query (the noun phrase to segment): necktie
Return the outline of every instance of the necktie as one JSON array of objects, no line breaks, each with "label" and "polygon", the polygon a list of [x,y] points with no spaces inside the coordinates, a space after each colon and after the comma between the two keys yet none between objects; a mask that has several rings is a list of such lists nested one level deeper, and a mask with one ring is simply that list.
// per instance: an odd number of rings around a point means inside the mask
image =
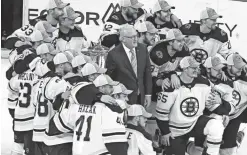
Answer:
[{"label": "necktie", "polygon": [[131,55],[131,64],[136,76],[137,76],[137,63],[136,54],[134,50],[135,49],[131,49],[130,51]]},{"label": "necktie", "polygon": [[[131,64],[133,69],[136,76],[137,78],[137,61],[136,54],[134,49],[132,49],[130,50],[131,56]],[[138,96],[140,94],[139,87],[137,92]]]}]

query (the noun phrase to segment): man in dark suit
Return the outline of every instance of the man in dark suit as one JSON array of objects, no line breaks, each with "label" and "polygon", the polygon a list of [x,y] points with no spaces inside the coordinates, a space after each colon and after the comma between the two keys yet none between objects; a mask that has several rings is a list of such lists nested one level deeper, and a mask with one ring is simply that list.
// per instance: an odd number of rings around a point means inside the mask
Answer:
[{"label": "man in dark suit", "polygon": [[152,83],[151,70],[149,56],[146,46],[142,44],[138,43],[137,33],[132,25],[127,24],[122,26],[120,30],[120,35],[119,40],[120,38],[121,43],[110,51],[107,57],[106,62],[107,74],[114,80],[124,84],[129,90],[133,90],[133,93],[129,97],[129,104],[141,104],[147,107],[151,104]]}]

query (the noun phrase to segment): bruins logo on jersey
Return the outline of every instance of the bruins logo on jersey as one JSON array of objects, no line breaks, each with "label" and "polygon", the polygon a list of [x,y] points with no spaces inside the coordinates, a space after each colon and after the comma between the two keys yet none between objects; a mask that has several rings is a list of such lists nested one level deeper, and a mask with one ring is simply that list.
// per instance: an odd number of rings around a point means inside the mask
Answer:
[{"label": "bruins logo on jersey", "polygon": [[155,68],[155,66],[153,65],[151,65],[151,72],[153,72]]},{"label": "bruins logo on jersey", "polygon": [[232,92],[232,97],[234,100],[234,105],[237,106],[239,105],[241,98],[241,96],[239,92],[235,90]]},{"label": "bruins logo on jersey", "polygon": [[180,109],[183,115],[185,115],[187,117],[192,117],[196,115],[199,109],[199,103],[197,99],[193,97],[189,97],[189,98],[184,99],[181,104],[180,107]]},{"label": "bruins logo on jersey", "polygon": [[157,57],[162,59],[163,57],[163,53],[160,51],[156,51],[156,55]]},{"label": "bruins logo on jersey", "polygon": [[224,36],[226,35],[226,32],[223,30],[221,30],[221,35]]},{"label": "bruins logo on jersey", "polygon": [[186,29],[190,29],[191,28],[191,24],[186,24],[185,27]]},{"label": "bruins logo on jersey", "polygon": [[110,18],[112,19],[117,20],[119,20],[118,16],[114,15]]},{"label": "bruins logo on jersey", "polygon": [[205,62],[208,57],[208,53],[203,49],[194,49],[191,51],[191,55],[195,58],[196,61],[203,64]]}]

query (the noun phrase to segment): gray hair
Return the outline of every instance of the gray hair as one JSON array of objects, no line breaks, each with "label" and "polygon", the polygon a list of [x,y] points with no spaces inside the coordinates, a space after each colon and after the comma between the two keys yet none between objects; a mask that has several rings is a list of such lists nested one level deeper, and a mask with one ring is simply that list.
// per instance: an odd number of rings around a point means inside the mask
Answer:
[{"label": "gray hair", "polygon": [[122,41],[124,36],[127,36],[125,35],[129,33],[130,32],[132,32],[130,31],[134,29],[135,30],[134,26],[129,24],[126,24],[122,25],[119,31],[120,36],[119,34],[119,40]]}]

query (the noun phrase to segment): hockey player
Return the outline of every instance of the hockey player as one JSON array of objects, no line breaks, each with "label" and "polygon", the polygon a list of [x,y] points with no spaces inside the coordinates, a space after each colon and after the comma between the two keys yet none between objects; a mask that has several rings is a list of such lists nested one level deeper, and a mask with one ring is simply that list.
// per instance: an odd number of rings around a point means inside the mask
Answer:
[{"label": "hockey player", "polygon": [[128,155],[137,155],[141,154],[146,155],[156,155],[156,153],[153,149],[152,142],[152,136],[148,133],[145,131],[145,127],[147,119],[148,118],[149,118],[153,115],[150,113],[146,112],[146,111],[143,106],[139,105],[131,105],[128,109],[127,107],[128,116],[127,129],[126,127],[127,132],[126,134],[128,141],[129,146],[128,151]]},{"label": "hockey player", "polygon": [[57,36],[58,34],[58,30],[57,28],[52,26],[48,21],[39,21],[35,26],[36,29],[42,32],[46,32],[48,35],[48,36],[52,38],[53,41]]},{"label": "hockey player", "polygon": [[[233,81],[229,80],[231,79],[224,80],[223,81],[222,76],[225,76],[222,69],[225,67],[226,67],[226,61],[220,54],[216,54],[215,56],[207,58],[204,64],[202,65],[205,67],[206,71],[203,75],[203,71],[202,74],[205,78],[209,79],[213,88],[213,91],[215,91],[215,95],[219,95],[222,101],[221,105],[219,105],[216,109],[214,108],[211,109],[211,112],[214,113],[221,115],[228,115],[233,113],[234,110],[235,112],[235,106],[237,103],[236,99],[235,99],[233,93],[234,95]],[[210,102],[215,102],[211,100],[210,100]]]},{"label": "hockey player", "polygon": [[216,23],[218,18],[222,18],[222,16],[218,15],[214,9],[208,7],[200,13],[200,24],[192,23],[187,24],[183,25],[180,29],[181,30],[183,34],[188,36],[188,39],[186,43],[191,53],[196,59],[198,62],[203,63],[207,58],[208,57],[213,56],[217,53],[221,54],[225,59],[228,54],[229,54],[228,45],[228,38],[227,33],[223,30],[216,26]]},{"label": "hockey player", "polygon": [[55,65],[55,72],[62,77],[63,77],[68,73],[72,71],[72,67],[71,62],[73,58],[73,54],[72,56],[68,54],[66,56],[65,52],[61,52],[59,53],[54,57],[53,61]]},{"label": "hockey player", "polygon": [[[226,67],[226,61],[220,54],[216,54],[215,56],[207,58],[203,66],[201,73],[205,78],[209,79],[211,84],[213,88],[214,94],[220,96],[217,98],[222,100],[222,102],[220,105],[214,104],[214,106],[208,112],[207,108],[204,112],[204,114],[210,115],[210,117],[219,118],[223,118],[223,123],[226,128],[228,128],[227,123],[228,125],[229,119],[229,115],[235,112],[235,105],[237,105],[238,101],[234,96],[235,92],[234,88],[233,87],[233,83],[234,82],[229,79],[225,81],[221,78],[223,75],[223,68]],[[194,155],[201,154],[203,150],[204,149],[200,146],[195,146],[195,142],[189,142],[187,146],[186,150],[190,155]],[[218,102],[213,100],[215,99],[211,99],[206,102]],[[199,141],[204,141],[204,139],[200,137]],[[194,140],[198,142],[198,139]]]},{"label": "hockey player", "polygon": [[64,13],[59,19],[59,28],[58,37],[56,43],[56,49],[60,51],[64,51],[70,49],[77,51],[78,53],[81,52],[82,49],[87,48],[90,46],[91,46],[91,44],[87,39],[83,33],[81,29],[78,25],[75,25],[75,19],[79,17],[80,15],[74,11],[72,7],[68,6],[64,8]]},{"label": "hockey player", "polygon": [[[18,76],[14,73],[14,74],[10,76],[13,78],[9,79],[8,86],[8,102],[7,100],[8,108],[9,112],[13,120],[12,123],[13,123],[13,127],[12,127],[14,134],[14,142],[12,145],[11,154],[14,155],[18,155],[23,154],[24,150],[24,139],[23,135],[18,132],[14,131],[14,116],[15,110],[18,100],[19,94],[18,90],[15,90],[11,87],[15,82],[17,78],[14,76]],[[15,62],[15,61],[18,57],[17,52],[18,51],[14,50],[10,52],[9,57],[9,61],[11,65],[12,66]]]},{"label": "hockey player", "polygon": [[241,56],[237,53],[233,51],[233,54],[228,55],[226,59],[227,61],[227,68],[228,69],[224,70],[227,76],[232,80],[236,80],[240,78],[244,78],[246,73],[246,66],[247,68],[246,61],[242,58],[238,56]]},{"label": "hockey player", "polygon": [[100,37],[101,43],[102,45],[107,47],[110,48],[114,45],[114,46],[120,43],[119,41],[119,37],[118,32],[121,26],[125,24],[129,24],[134,25],[135,21],[138,17],[139,16],[144,14],[144,11],[140,8],[144,5],[136,0],[121,0],[120,3],[121,8],[120,11],[118,11],[112,14],[109,18],[104,25],[103,32],[101,36]]},{"label": "hockey player", "polygon": [[[151,106],[146,110],[154,115],[157,102],[157,95],[160,91],[161,93],[162,88],[165,84],[165,81],[171,77],[171,80],[173,84],[173,87],[179,87],[179,83],[176,81],[179,81],[175,72],[178,68],[179,61],[180,61],[182,57],[187,56],[189,55],[189,51],[186,51],[184,47],[183,49],[184,43],[184,37],[181,32],[177,29],[172,29],[168,31],[167,40],[161,41],[156,43],[151,49],[149,53],[150,55],[151,69],[152,73],[153,85],[152,98],[152,102]],[[147,133],[148,131],[153,137],[157,128],[158,128],[155,120],[153,117],[148,119],[146,129]]]},{"label": "hockey player", "polygon": [[[10,49],[14,49],[23,45],[31,45],[35,43],[36,41],[37,43],[42,40],[34,40],[31,38],[43,38],[43,41],[46,42],[51,42],[52,40],[53,39],[49,37],[52,37],[51,33],[52,33],[57,29],[53,27],[47,22],[43,25],[43,23],[38,24],[38,28],[32,27],[31,25],[27,25],[13,32],[12,35],[10,35],[6,41],[6,48]],[[42,35],[42,37],[39,36]],[[41,27],[42,25],[42,29]],[[41,34],[38,34],[39,33]]]},{"label": "hockey player", "polygon": [[[7,79],[11,79],[15,74],[21,74],[30,69],[31,71],[35,71],[35,66],[40,65],[44,65],[41,60],[43,60],[36,55],[36,48],[45,41],[49,42],[51,38],[49,38],[46,34],[42,33],[38,30],[35,30],[33,34],[29,36],[31,37],[29,38],[25,38],[24,42],[21,43],[25,43],[26,42],[28,44],[18,44],[18,46],[11,52],[16,54],[12,57],[19,57],[19,59],[15,60],[15,63],[7,70],[6,75]],[[51,68],[52,68],[52,65],[47,66]],[[41,75],[40,75],[38,76],[43,76]]]},{"label": "hockey player", "polygon": [[[9,88],[17,93],[18,93],[17,103],[14,112],[14,132],[17,138],[23,137],[23,139],[25,154],[29,155],[33,155],[34,153],[34,145],[32,140],[33,132],[33,122],[35,109],[33,105],[33,99],[31,95],[32,91],[34,90],[34,86],[35,84],[38,80],[38,76],[34,74],[31,70],[28,70],[23,73],[17,75],[12,78],[9,84]],[[25,53],[17,55],[17,59],[20,61],[24,61],[23,58],[25,57]]]},{"label": "hockey player", "polygon": [[50,43],[45,43],[41,44],[41,45],[37,47],[36,51],[37,52],[35,53],[47,62],[52,61],[54,57],[59,51],[55,50],[54,46]]},{"label": "hockey player", "polygon": [[[92,105],[85,105],[84,102],[79,102],[75,94],[80,88],[90,83],[80,83],[72,89],[71,94],[69,98],[70,103],[64,105],[62,110],[54,116],[54,117],[49,124],[55,126],[54,130],[50,130],[50,135],[57,130],[60,132],[65,132],[65,133],[73,131],[74,132],[73,145],[73,154],[94,154],[96,155],[101,154],[122,155],[127,155],[127,140],[125,134],[126,131],[124,125],[122,118],[122,109],[119,107],[109,105],[102,102],[97,102]],[[110,77],[106,75],[100,74],[93,82],[100,92],[106,95],[110,95],[113,90],[112,86],[119,83],[112,81]]]},{"label": "hockey player", "polygon": [[[86,61],[83,55],[79,55],[75,56],[72,60],[72,71],[75,77],[82,79],[80,81],[80,82],[85,81],[86,81],[86,79],[82,77],[82,76],[80,71],[87,62]],[[79,81],[77,80],[76,79],[73,85],[77,83]]]},{"label": "hockey player", "polygon": [[[6,48],[11,49],[17,47],[17,44],[21,44],[25,37],[29,37],[36,29],[40,30],[39,28],[41,23],[38,22],[40,21],[46,21],[50,24],[47,28],[46,26],[43,28],[46,28],[46,32],[54,31],[55,30],[54,28],[50,28],[50,25],[54,26],[55,27],[57,27],[58,19],[63,13],[63,8],[68,5],[70,4],[68,3],[64,3],[60,0],[49,0],[47,11],[48,9],[48,11],[47,15],[44,15],[34,19],[30,21],[31,22],[27,25],[26,25],[12,33],[7,39],[5,45]],[[37,25],[35,24],[40,23]]]},{"label": "hockey player", "polygon": [[153,16],[148,17],[146,20],[151,22],[158,30],[159,28],[159,32],[160,39],[165,39],[166,37],[166,35],[165,35],[169,29],[175,28],[179,28],[182,26],[182,22],[173,14],[172,15],[171,9],[175,9],[175,7],[174,6],[170,6],[165,0],[156,0],[156,2],[152,10],[153,14]]},{"label": "hockey player", "polygon": [[128,90],[123,84],[119,83],[117,86],[113,86],[113,91],[111,95],[115,100],[116,98],[116,101],[121,108],[123,109],[124,113],[123,117],[124,123],[126,126],[127,120],[127,108],[129,107],[128,100],[129,102],[128,95],[130,94],[134,91],[130,90]]},{"label": "hockey player", "polygon": [[[149,15],[142,9],[140,8],[144,5],[136,0],[121,0],[120,3],[121,8],[120,11],[113,13],[106,22],[104,26],[103,33],[100,38],[101,42],[101,44],[109,48],[116,45],[120,43],[119,40],[118,32],[121,26],[125,24],[129,24],[133,25],[137,22],[141,20],[144,22]],[[175,17],[173,21],[177,24],[179,24]]]},{"label": "hockey player", "polygon": [[40,16],[30,21],[30,25],[36,26],[35,25],[40,21],[48,21],[53,27],[57,27],[57,25],[59,21],[59,17],[64,14],[63,9],[65,7],[71,4],[62,2],[62,0],[49,0],[48,4],[46,10],[47,8],[47,14]]},{"label": "hockey player", "polygon": [[83,69],[84,64],[89,63],[90,63],[93,61],[89,58],[88,60],[88,56],[83,55],[85,54],[82,54],[75,56],[73,60],[72,61],[73,73],[78,74],[80,74],[82,67]]},{"label": "hockey player", "polygon": [[[83,77],[84,81],[84,82],[88,82],[89,84],[79,88],[75,93],[76,99],[79,102],[83,102],[83,104],[87,105],[91,105],[96,102],[98,101],[110,104],[117,104],[115,100],[115,99],[108,95],[104,95],[98,91],[98,90],[92,82],[100,75],[105,73],[106,71],[106,69],[104,68],[100,68],[97,64],[93,63],[86,63],[81,69],[79,73]],[[83,95],[86,93],[88,95]]]},{"label": "hockey player", "polygon": [[[219,83],[220,80],[222,86],[222,83],[227,83],[228,87],[225,85],[219,92],[227,92],[230,94],[224,96],[221,94],[222,97],[227,96],[232,96],[233,102],[231,107],[223,102],[225,104],[221,104],[221,106],[225,106],[226,111],[221,111],[225,113],[229,112],[230,116],[230,120],[228,125],[226,127],[223,135],[223,139],[224,143],[221,146],[220,155],[236,155],[237,151],[237,145],[236,138],[238,133],[239,127],[242,122],[246,122],[244,118],[246,114],[245,110],[247,106],[246,103],[247,99],[246,98],[246,77],[244,74],[240,74],[242,70],[246,65],[239,54],[232,54],[228,56],[228,61],[225,61],[225,65],[227,65],[227,68],[220,69],[224,65],[218,61],[214,60],[216,58],[212,58],[212,64],[209,64],[210,57],[207,59],[204,64],[207,68],[215,68],[213,69],[206,69],[208,70],[208,74],[211,73],[209,77],[213,83]],[[187,152],[191,155],[200,153],[201,150],[197,148],[193,142],[189,142],[187,146]],[[231,80],[226,82],[220,79],[221,73],[223,70],[227,76],[228,74],[228,80]],[[229,89],[230,86],[233,90],[233,91]],[[216,57],[220,57],[217,54]]]},{"label": "hockey player", "polygon": [[146,47],[154,45],[156,41],[157,36],[156,36],[158,31],[151,22],[146,21],[144,22],[139,22],[141,23],[137,25],[136,23],[135,28],[139,33],[139,35],[138,42],[144,44],[148,46]]},{"label": "hockey player", "polygon": [[[157,123],[161,131],[163,144],[166,146],[171,146],[172,153],[176,155],[184,155],[186,148],[186,144],[189,138],[193,136],[197,137],[201,137],[206,136],[207,138],[206,144],[207,148],[205,152],[210,155],[218,155],[224,129],[223,125],[222,120],[218,119],[213,119],[209,117],[203,115],[203,110],[207,107],[212,108],[215,104],[219,105],[219,102],[208,104],[206,106],[205,102],[210,98],[215,98],[211,92],[211,88],[208,80],[198,76],[199,63],[191,56],[185,56],[180,62],[180,66],[183,70],[179,77],[181,82],[181,88],[174,90],[171,87],[160,93],[158,97],[156,112]],[[204,145],[201,142],[200,145]]]},{"label": "hockey player", "polygon": [[[43,143],[49,141],[47,142],[54,143],[56,142],[61,143],[72,142],[72,135],[61,135],[60,139],[52,137],[52,138],[49,137],[45,135],[45,131],[49,126],[49,121],[54,114],[55,114],[55,110],[56,108],[53,102],[57,97],[60,94],[65,92],[70,89],[71,85],[69,83],[53,72],[48,69],[50,68],[42,68],[38,71],[42,72],[43,75],[40,80],[36,87],[38,87],[36,93],[34,93],[35,98],[36,98],[35,102],[36,110],[34,121],[33,141],[35,142],[35,152],[36,154],[40,154],[42,155],[48,153],[52,149]],[[61,53],[59,53],[54,57],[53,61],[56,66],[56,72],[57,72],[61,75],[65,75],[65,73],[69,72],[69,68],[68,59],[65,54]],[[63,147],[68,149],[67,151],[71,150],[71,145],[67,144],[69,145],[57,145],[57,147]],[[61,94],[61,98],[64,99],[62,95]],[[60,105],[62,104],[61,102]]]},{"label": "hockey player", "polygon": [[35,29],[31,26],[28,25],[23,27],[19,29],[18,29],[15,31],[9,36],[7,38],[4,46],[6,46],[4,47],[11,50],[19,47],[25,45],[30,45],[30,46],[32,45],[29,39],[28,41],[27,39],[33,32],[34,30]]},{"label": "hockey player", "polygon": [[246,117],[247,115],[247,109],[246,111],[247,105],[247,83],[246,72],[244,72],[244,68],[246,67],[246,63],[245,63],[240,55],[236,53],[232,54],[227,57],[227,69],[225,70],[226,74],[233,82],[234,91],[232,94],[236,102],[235,106],[235,110],[230,116],[230,120],[228,125],[225,130],[223,135],[223,139],[224,143],[221,146],[220,155],[236,155],[237,153],[237,136],[239,129],[241,123],[246,123],[247,121]]},{"label": "hockey player", "polygon": [[154,101],[156,101],[157,97],[156,93],[160,92],[162,87],[164,86],[165,79],[171,76],[171,80],[172,86],[177,88],[181,85],[179,85],[179,81],[176,76],[175,71],[178,69],[180,60],[184,57],[189,55],[189,50],[188,52],[184,46],[184,40],[185,36],[177,29],[172,29],[168,31],[166,40],[158,42],[155,46],[154,45],[150,51],[150,58],[152,66],[153,74],[152,72],[153,77],[157,77],[158,78],[153,78],[154,81],[153,81],[156,86],[154,87],[155,91],[153,91],[153,95],[152,96]]},{"label": "hockey player", "polygon": [[[111,95],[116,99],[120,100],[124,100],[122,101],[126,102],[125,108],[126,106],[127,108],[127,102],[129,101],[128,96],[130,94],[134,91],[130,90],[128,90],[124,85],[120,83],[121,84],[116,85],[118,86],[113,86],[114,91],[113,92]],[[123,107],[122,109],[124,109]]]},{"label": "hockey player", "polygon": [[[67,81],[73,86],[77,84],[78,82],[87,81],[87,79],[81,75],[80,71],[87,62],[85,61],[88,61],[87,56],[86,56],[82,54],[78,55],[72,58],[71,64],[72,68],[72,70],[62,77]],[[62,53],[68,54],[67,55],[68,58],[68,56],[72,56],[70,51],[67,51]],[[74,72],[75,71],[77,72]]]}]

